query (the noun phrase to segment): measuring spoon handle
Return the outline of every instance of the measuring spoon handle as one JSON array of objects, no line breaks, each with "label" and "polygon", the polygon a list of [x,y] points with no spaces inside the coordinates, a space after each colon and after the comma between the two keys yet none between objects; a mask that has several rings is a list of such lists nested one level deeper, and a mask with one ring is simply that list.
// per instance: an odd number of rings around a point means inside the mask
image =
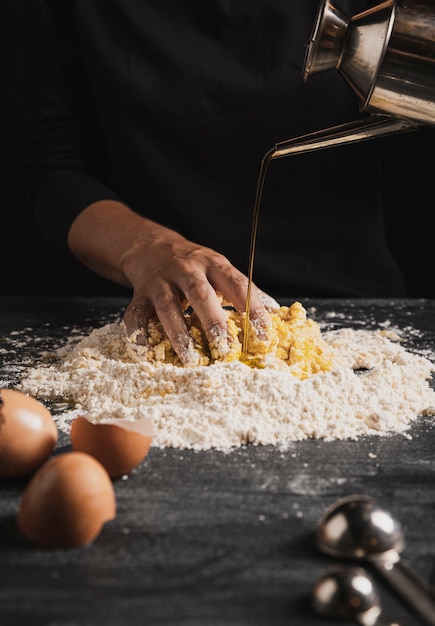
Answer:
[{"label": "measuring spoon handle", "polygon": [[389,562],[373,562],[378,570],[395,590],[423,621],[430,626],[435,626],[435,599],[430,585],[415,572],[399,560],[395,563]]}]

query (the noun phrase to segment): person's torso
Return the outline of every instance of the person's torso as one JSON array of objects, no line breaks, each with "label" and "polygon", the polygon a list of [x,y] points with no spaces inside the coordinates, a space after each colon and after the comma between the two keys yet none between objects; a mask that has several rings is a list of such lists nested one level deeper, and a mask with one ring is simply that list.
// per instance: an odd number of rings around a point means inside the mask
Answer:
[{"label": "person's torso", "polygon": [[[205,3],[196,0],[147,2],[136,0],[70,0],[82,53],[107,145],[114,189],[134,208],[192,238],[226,253],[241,270],[246,270],[255,190],[262,156],[277,142],[354,119],[359,115],[359,102],[337,72],[324,73],[304,83],[302,75],[306,49],[318,9],[318,0],[215,0]],[[294,280],[331,283],[342,273],[342,288],[352,289],[353,273],[339,264],[354,253],[363,258],[366,239],[371,236],[373,249],[382,254],[383,234],[379,214],[376,145],[359,149],[333,149],[302,159],[294,156],[271,173],[260,218],[258,259],[259,275],[265,267],[265,275],[284,273],[276,267],[294,266]],[[341,8],[353,15],[366,7],[368,2],[341,2]],[[332,250],[329,261],[324,261],[328,244]],[[376,252],[371,263],[376,264]]]}]

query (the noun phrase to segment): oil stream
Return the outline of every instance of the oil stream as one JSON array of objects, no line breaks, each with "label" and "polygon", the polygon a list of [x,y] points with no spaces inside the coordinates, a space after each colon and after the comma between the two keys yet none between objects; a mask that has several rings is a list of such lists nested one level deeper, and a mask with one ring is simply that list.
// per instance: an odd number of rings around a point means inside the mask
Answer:
[{"label": "oil stream", "polygon": [[253,272],[260,206],[266,173],[271,160],[295,154],[301,154],[325,148],[347,144],[396,133],[405,132],[416,129],[418,125],[410,121],[383,115],[375,115],[328,128],[278,143],[265,154],[261,162],[256,191],[251,232],[248,273],[248,284],[245,308],[244,331],[242,354],[247,363],[249,325],[250,301],[253,278]]}]

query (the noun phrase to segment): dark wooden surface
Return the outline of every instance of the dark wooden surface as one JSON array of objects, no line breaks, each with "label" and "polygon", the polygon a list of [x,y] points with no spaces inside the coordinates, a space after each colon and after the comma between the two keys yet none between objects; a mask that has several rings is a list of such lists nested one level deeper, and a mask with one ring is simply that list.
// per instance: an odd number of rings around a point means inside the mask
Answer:
[{"label": "dark wooden surface", "polygon": [[[408,542],[401,558],[427,580],[433,580],[435,564],[435,435],[433,418],[419,418],[411,430],[412,439],[399,435],[326,443],[318,440],[294,442],[286,453],[270,446],[241,448],[229,453],[152,449],[146,459],[126,480],[114,481],[117,500],[117,518],[108,524],[93,544],[72,550],[46,550],[31,546],[18,533],[14,520],[26,479],[0,481],[0,625],[100,626],[143,625],[193,626],[316,626],[339,623],[316,615],[310,607],[309,596],[313,584],[333,560],[318,551],[313,537],[323,510],[338,498],[355,492],[373,495],[401,521]],[[44,350],[63,344],[70,332],[85,332],[120,318],[127,301],[121,298],[0,298],[0,386],[14,386],[25,364],[38,359]],[[429,354],[435,351],[435,300],[384,301],[335,301],[305,300],[311,316],[332,326],[374,327],[385,322],[422,331],[409,333],[408,349]],[[410,626],[421,624],[383,581],[376,578],[385,608],[392,617]],[[68,436],[62,435],[55,453],[69,450]]]}]

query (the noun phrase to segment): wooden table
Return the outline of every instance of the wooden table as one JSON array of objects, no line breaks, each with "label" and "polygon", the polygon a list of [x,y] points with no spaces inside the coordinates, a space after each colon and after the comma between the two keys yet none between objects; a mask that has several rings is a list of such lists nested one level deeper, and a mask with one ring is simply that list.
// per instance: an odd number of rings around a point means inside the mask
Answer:
[{"label": "wooden table", "polygon": [[[229,453],[152,448],[145,460],[127,479],[114,481],[118,510],[116,519],[109,523],[93,544],[75,550],[46,550],[29,546],[18,533],[14,520],[26,479],[0,481],[0,625],[95,626],[147,625],[190,626],[318,626],[337,622],[318,617],[310,607],[309,596],[313,584],[333,560],[319,552],[313,539],[317,524],[326,507],[345,494],[362,493],[374,496],[401,521],[408,542],[401,558],[424,578],[433,581],[435,572],[435,434],[433,418],[419,418],[410,430],[411,440],[402,435],[327,442],[316,440],[294,442],[285,453],[270,446],[241,448]],[[93,328],[120,319],[128,300],[121,298],[0,298],[0,386],[14,386],[25,364],[38,361],[43,351],[63,344],[71,332],[87,333]],[[302,300],[311,317],[332,327],[344,326],[374,328],[387,321],[402,328],[411,327],[423,333],[410,333],[408,346],[412,350],[435,353],[435,300]],[[382,600],[391,617],[409,626],[421,624],[383,581],[378,579]],[[70,450],[68,436],[61,434],[56,452]]]}]

